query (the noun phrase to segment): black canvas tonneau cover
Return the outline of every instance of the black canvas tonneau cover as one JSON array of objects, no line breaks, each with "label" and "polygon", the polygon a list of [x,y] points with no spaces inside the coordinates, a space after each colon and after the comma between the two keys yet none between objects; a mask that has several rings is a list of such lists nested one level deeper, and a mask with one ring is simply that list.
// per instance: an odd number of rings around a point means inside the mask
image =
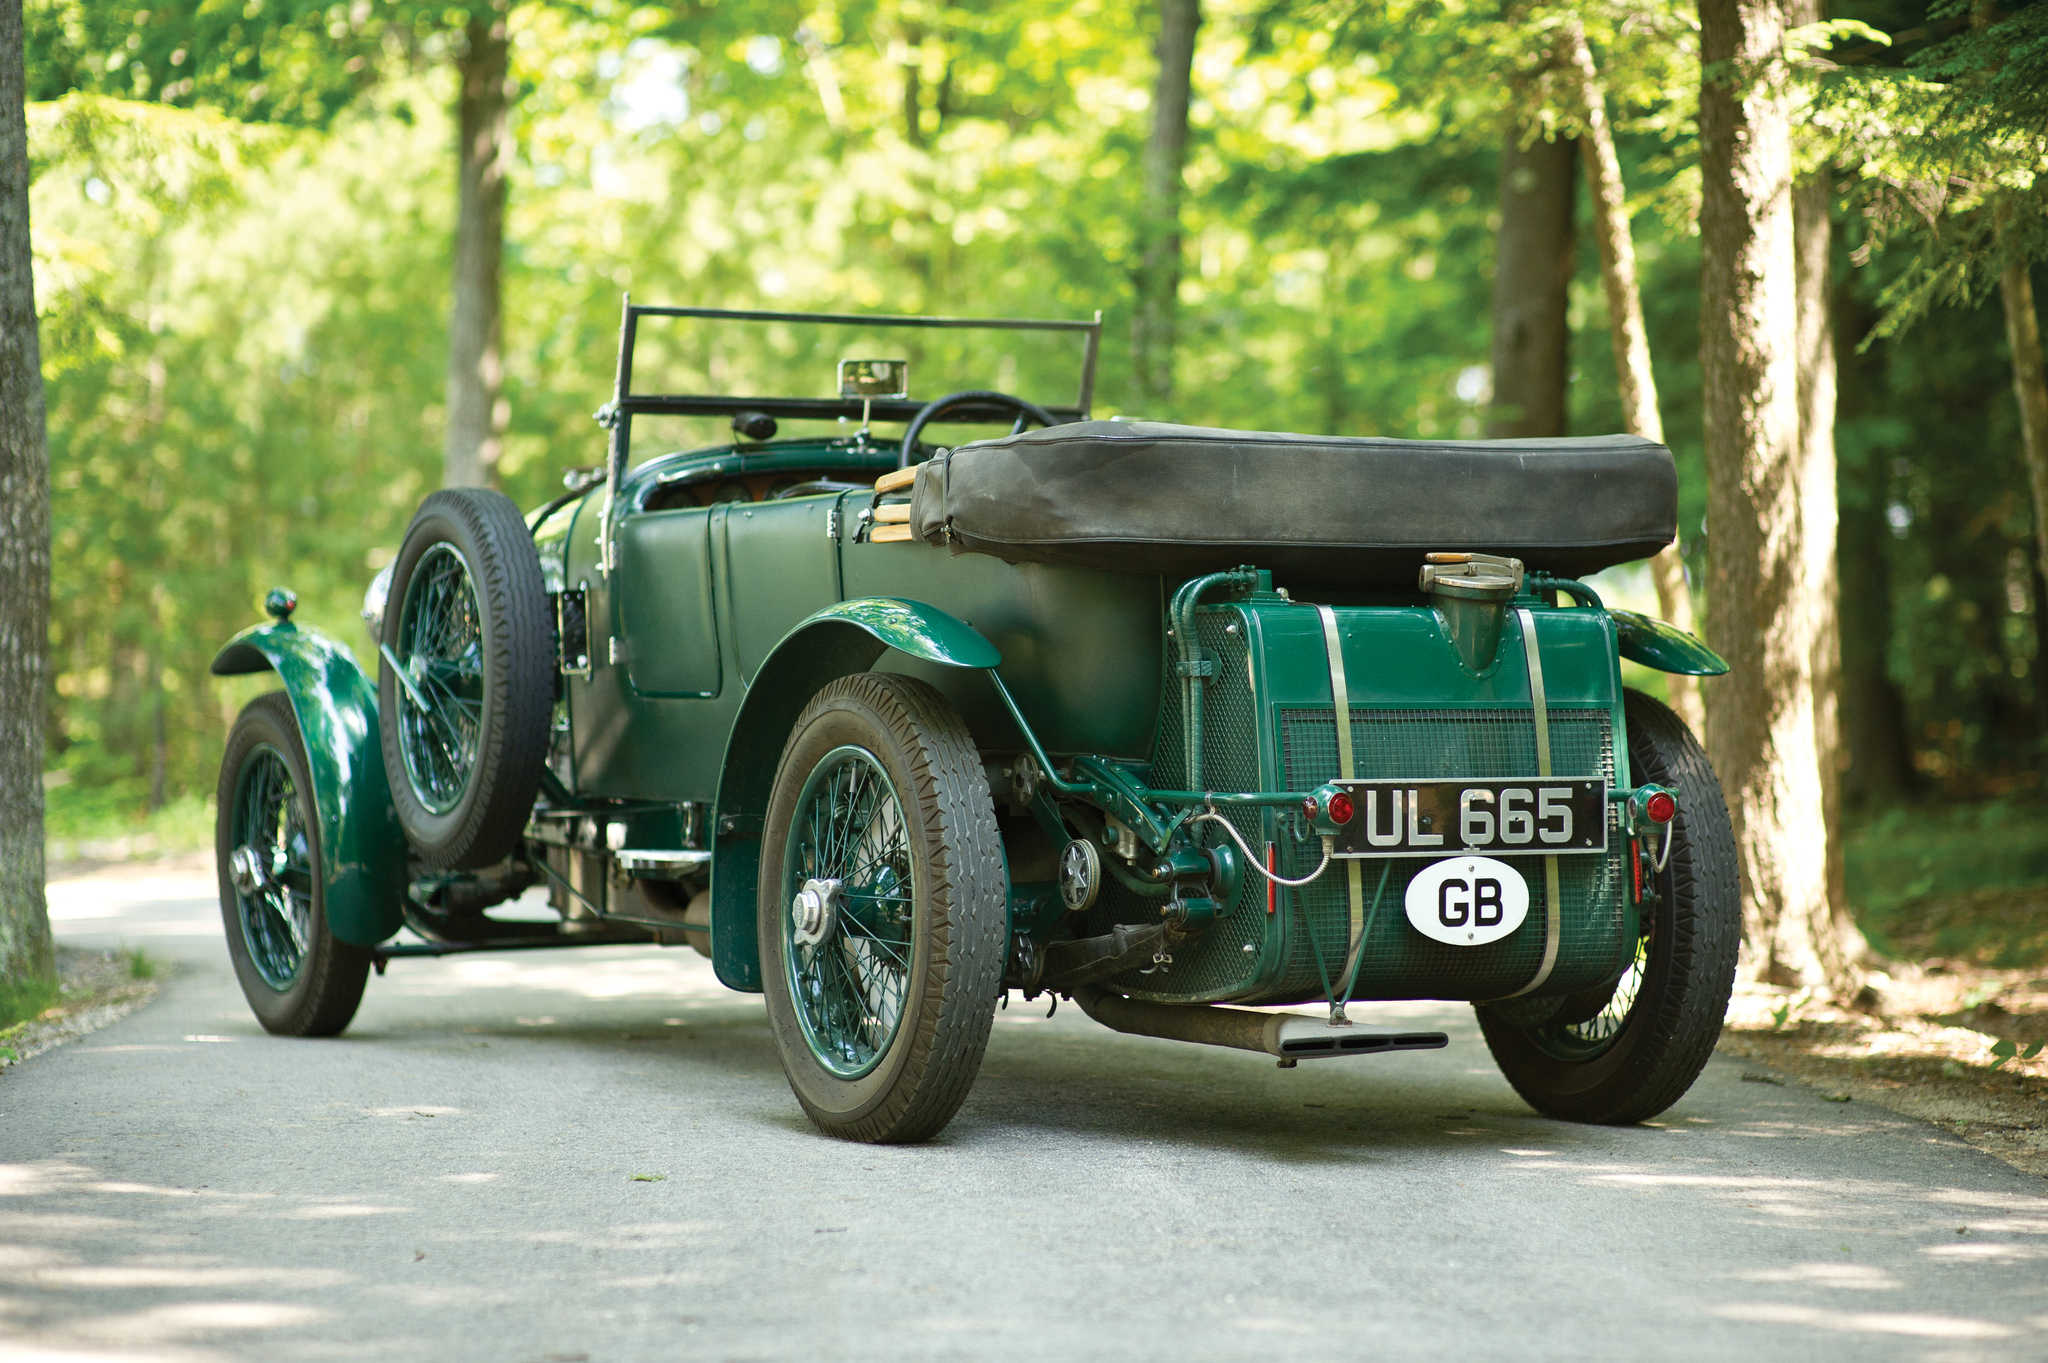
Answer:
[{"label": "black canvas tonneau cover", "polygon": [[1273,571],[1278,581],[1344,586],[1414,586],[1423,554],[1430,551],[1475,551],[1520,557],[1530,568],[1575,577],[1653,554],[1671,541],[1676,529],[1676,472],[1666,447],[1636,436],[1460,441],[1339,437],[1231,430],[1145,422],[1087,421],[967,444],[920,467],[910,513],[913,531],[929,542],[1020,561],[1183,576],[1250,563]]}]

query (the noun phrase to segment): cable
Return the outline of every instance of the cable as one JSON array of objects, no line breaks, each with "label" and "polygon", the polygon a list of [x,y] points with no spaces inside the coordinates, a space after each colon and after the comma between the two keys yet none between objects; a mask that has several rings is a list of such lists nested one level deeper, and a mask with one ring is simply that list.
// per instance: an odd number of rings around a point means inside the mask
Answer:
[{"label": "cable", "polygon": [[1221,825],[1241,850],[1251,868],[1275,884],[1290,887],[1304,886],[1316,880],[1330,865],[1333,856],[1334,838],[1327,836],[1323,838],[1323,860],[1314,872],[1300,879],[1287,879],[1274,874],[1265,868],[1261,860],[1245,842],[1238,830],[1227,820],[1212,810],[1195,816],[1187,822],[1214,822]]}]

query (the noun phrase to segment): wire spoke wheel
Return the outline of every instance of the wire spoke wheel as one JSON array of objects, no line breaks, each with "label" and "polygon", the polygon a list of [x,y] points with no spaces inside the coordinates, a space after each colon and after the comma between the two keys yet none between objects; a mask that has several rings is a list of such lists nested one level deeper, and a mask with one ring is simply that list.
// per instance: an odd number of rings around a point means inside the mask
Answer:
[{"label": "wire spoke wheel", "polygon": [[1591,1018],[1580,1022],[1562,1023],[1531,1029],[1530,1038],[1542,1050],[1560,1060],[1581,1061],[1593,1059],[1613,1046],[1627,1026],[1643,988],[1652,951],[1651,935],[1656,931],[1653,914],[1645,924],[1646,932],[1637,939],[1634,955],[1603,1008]]},{"label": "wire spoke wheel", "polygon": [[269,987],[281,991],[290,988],[305,961],[313,931],[312,881],[314,873],[304,804],[283,755],[267,743],[258,747],[241,773],[232,821],[237,879],[235,898],[252,964]]},{"label": "wire spoke wheel", "polygon": [[867,673],[842,678],[825,686],[798,715],[766,796],[756,918],[768,1015],[785,1074],[807,1115],[827,1134],[874,1143],[926,1140],[945,1126],[966,1096],[985,1050],[1000,982],[1007,928],[1001,846],[984,769],[964,722],[931,685],[904,676]]},{"label": "wire spoke wheel", "polygon": [[1555,1000],[1550,1022],[1521,1026],[1512,1009],[1483,1004],[1476,1009],[1483,1033],[1505,1077],[1531,1106],[1551,1117],[1623,1125],[1653,1117],[1681,1098],[1713,1052],[1732,987],[1740,928],[1740,904],[1734,836],[1717,778],[1693,735],[1671,710],[1639,692],[1624,692],[1630,777],[1675,791],[1678,803],[1665,866],[1652,875],[1641,910],[1642,930],[1614,983]]},{"label": "wire spoke wheel", "polygon": [[[783,932],[784,962],[803,1033],[817,1062],[837,1076],[853,1079],[873,1069],[901,1027],[909,984],[915,911],[908,835],[901,801],[885,769],[871,752],[849,745],[832,751],[812,772],[797,800],[797,818],[782,869],[783,897],[793,908]],[[804,886],[829,885],[832,913],[821,938],[802,932]]]},{"label": "wire spoke wheel", "polygon": [[229,734],[216,797],[215,851],[223,921],[231,962],[250,1008],[267,1032],[293,1036],[333,1036],[345,1029],[358,1007],[372,963],[370,951],[337,938],[327,927],[319,796],[296,716],[285,694],[276,691],[256,698],[242,710]]},{"label": "wire spoke wheel", "polygon": [[556,689],[556,654],[549,596],[529,530],[516,506],[504,494],[484,488],[451,488],[431,493],[421,504],[394,559],[386,613],[379,624],[379,740],[395,813],[415,854],[430,868],[478,869],[501,861],[516,849],[540,786]]},{"label": "wire spoke wheel", "polygon": [[474,580],[467,560],[452,543],[433,545],[413,569],[398,620],[397,638],[391,648],[411,687],[400,685],[396,699],[398,741],[413,794],[429,812],[444,816],[460,804],[475,770],[484,694],[483,632]]}]

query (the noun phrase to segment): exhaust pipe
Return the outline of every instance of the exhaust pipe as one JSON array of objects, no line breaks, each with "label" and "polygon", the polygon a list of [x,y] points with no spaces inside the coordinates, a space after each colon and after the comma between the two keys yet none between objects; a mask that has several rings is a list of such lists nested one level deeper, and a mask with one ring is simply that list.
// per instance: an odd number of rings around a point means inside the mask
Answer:
[{"label": "exhaust pipe", "polygon": [[1096,985],[1086,984],[1075,986],[1071,996],[1092,1019],[1119,1032],[1260,1052],[1277,1057],[1284,1068],[1304,1059],[1335,1058],[1447,1047],[1448,1034],[1355,1024],[1334,1027],[1320,1019],[1209,1005],[1173,1005],[1132,1000]]}]

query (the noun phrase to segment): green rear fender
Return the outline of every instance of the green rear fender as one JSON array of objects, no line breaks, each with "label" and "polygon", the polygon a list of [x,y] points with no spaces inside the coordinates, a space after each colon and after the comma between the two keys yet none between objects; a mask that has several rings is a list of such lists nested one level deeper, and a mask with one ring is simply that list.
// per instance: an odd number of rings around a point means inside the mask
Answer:
[{"label": "green rear fender", "polygon": [[1609,613],[1615,625],[1619,655],[1647,667],[1672,674],[1698,676],[1718,676],[1729,672],[1729,664],[1697,638],[1665,622],[1631,611],[1610,608]]},{"label": "green rear fender", "polygon": [[968,669],[993,669],[1002,661],[996,647],[962,620],[924,603],[896,598],[867,598],[843,602],[816,613],[791,630],[768,655],[753,680],[731,730],[721,770],[713,844],[711,929],[713,966],[719,979],[730,988],[758,993],[762,987],[756,919],[761,833],[775,772],[785,744],[804,706],[822,687],[841,677],[866,671],[891,648],[924,661]]},{"label": "green rear fender", "polygon": [[406,885],[407,845],[390,796],[378,734],[378,690],[346,646],[318,631],[286,621],[250,627],[233,637],[216,656],[210,670],[217,675],[242,675],[274,670],[283,684],[299,726],[312,779],[324,874],[324,905],[329,928],[339,939],[361,947],[375,946],[399,931]]}]

